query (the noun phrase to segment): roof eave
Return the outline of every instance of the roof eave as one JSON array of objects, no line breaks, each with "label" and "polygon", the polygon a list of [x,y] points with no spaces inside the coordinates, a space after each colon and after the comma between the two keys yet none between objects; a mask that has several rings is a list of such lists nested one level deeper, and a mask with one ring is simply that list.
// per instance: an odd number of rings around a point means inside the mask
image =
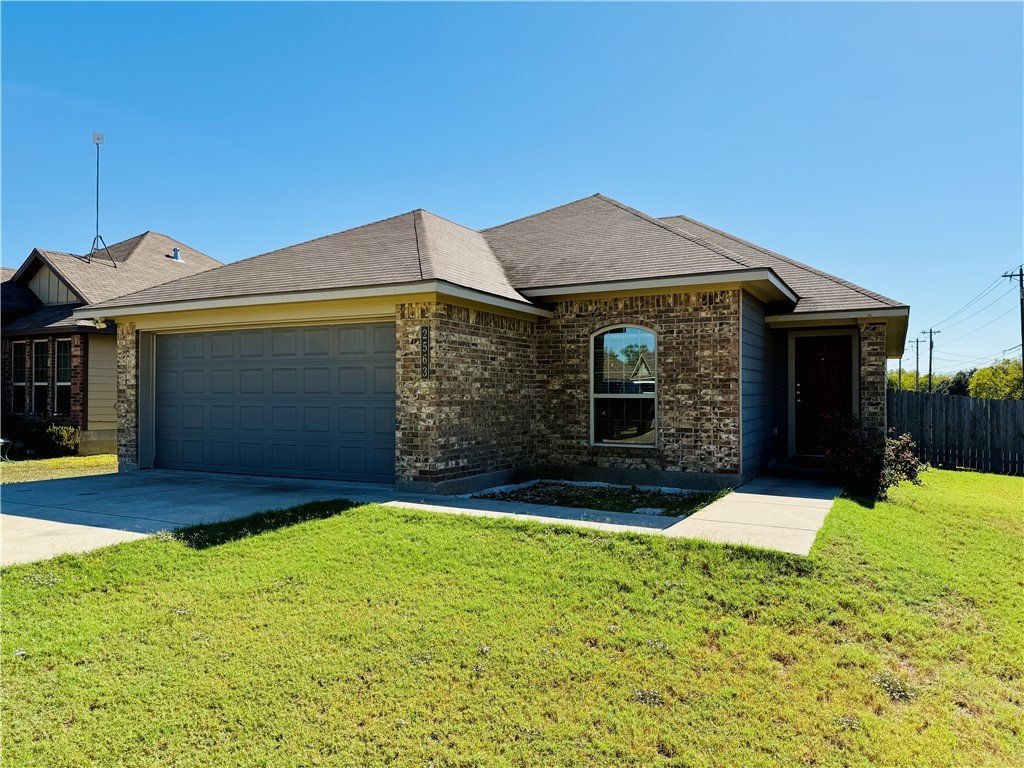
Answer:
[{"label": "roof eave", "polygon": [[844,324],[866,320],[883,320],[886,325],[886,354],[889,359],[901,358],[904,353],[909,322],[910,306],[900,305],[893,307],[863,308],[855,309],[798,313],[800,312],[766,315],[765,322],[768,326],[779,328],[794,328],[804,326],[822,326]]},{"label": "roof eave", "polygon": [[93,320],[195,310],[230,308],[255,304],[276,305],[302,302],[385,297],[413,293],[434,293],[472,301],[536,316],[551,317],[552,313],[532,304],[462,287],[443,280],[424,280],[420,281],[320,290],[203,298],[188,300],[107,305],[103,303],[84,307],[74,313],[76,319]]},{"label": "roof eave", "polygon": [[519,289],[519,293],[528,298],[555,298],[561,296],[622,291],[651,290],[679,287],[739,283],[743,284],[764,301],[788,301],[796,303],[800,297],[770,268],[750,268],[744,269],[659,277],[535,287]]}]

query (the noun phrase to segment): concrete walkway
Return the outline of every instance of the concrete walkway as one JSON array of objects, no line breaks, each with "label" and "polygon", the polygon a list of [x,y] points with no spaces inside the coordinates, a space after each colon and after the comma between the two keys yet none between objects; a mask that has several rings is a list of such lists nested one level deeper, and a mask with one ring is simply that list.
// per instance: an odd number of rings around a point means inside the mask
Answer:
[{"label": "concrete walkway", "polygon": [[759,477],[664,531],[667,536],[701,539],[721,543],[746,545],[801,555],[807,555],[836,498],[843,490],[838,486],[816,481]]},{"label": "concrete walkway", "polygon": [[387,485],[284,479],[179,471],[151,470],[137,472],[5,485],[0,489],[0,565],[35,561],[64,553],[83,552],[187,525],[223,521],[271,509],[285,508],[310,501],[342,498],[361,503],[373,503],[438,512],[562,524],[614,532],[630,532],[683,537],[760,547],[798,554],[807,554],[839,488],[802,481],[758,479],[682,521],[667,517],[399,492]]}]

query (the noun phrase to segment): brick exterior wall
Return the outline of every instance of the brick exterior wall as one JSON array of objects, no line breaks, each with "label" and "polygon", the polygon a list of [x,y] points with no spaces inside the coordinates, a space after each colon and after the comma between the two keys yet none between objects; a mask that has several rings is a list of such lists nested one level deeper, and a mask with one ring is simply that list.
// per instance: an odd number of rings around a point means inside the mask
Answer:
[{"label": "brick exterior wall", "polygon": [[117,327],[117,392],[116,409],[118,428],[117,448],[119,468],[121,471],[137,469],[139,464],[138,425],[138,340],[135,323],[129,322],[118,322]]},{"label": "brick exterior wall", "polygon": [[[0,365],[0,391],[2,395],[2,412],[5,416],[13,411],[13,346],[15,342],[26,341],[26,379],[24,413],[18,415],[35,422],[62,424],[84,428],[86,423],[87,381],[87,341],[84,334],[61,334],[50,336],[39,335],[23,338],[3,338]],[[56,405],[56,343],[58,339],[71,339],[71,403],[68,415],[53,416]],[[45,413],[32,414],[32,386],[34,379],[33,342],[47,340],[47,401]]]},{"label": "brick exterior wall", "polygon": [[[740,291],[734,290],[601,299],[587,299],[559,302],[554,307],[555,317],[538,321],[538,363],[537,400],[541,408],[538,424],[537,452],[540,465],[574,466],[678,472],[736,474],[740,467],[739,333]],[[657,333],[657,448],[590,446],[590,336],[605,327],[619,324],[642,326]]]},{"label": "brick exterior wall", "polygon": [[[536,349],[536,322],[443,303],[432,302],[400,305],[397,309],[396,389],[397,393],[396,478],[399,482],[440,483],[495,472],[511,472],[531,467],[535,462],[534,452]],[[430,357],[429,378],[422,378],[420,342],[422,326],[430,327]]]},{"label": "brick exterior wall", "polygon": [[885,432],[887,419],[886,408],[886,324],[879,322],[859,323],[859,401],[860,415],[864,428]]}]

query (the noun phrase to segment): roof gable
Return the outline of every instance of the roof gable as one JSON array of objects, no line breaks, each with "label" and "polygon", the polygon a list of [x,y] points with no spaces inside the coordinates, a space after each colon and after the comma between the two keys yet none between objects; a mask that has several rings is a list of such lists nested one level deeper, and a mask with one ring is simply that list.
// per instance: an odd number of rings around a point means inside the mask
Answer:
[{"label": "roof gable", "polygon": [[[109,246],[108,251],[100,251],[90,259],[69,253],[36,249],[17,271],[12,279],[24,283],[42,264],[49,268],[83,303],[98,303],[178,278],[210,269],[220,262],[174,239],[160,233],[149,231]],[[176,247],[179,251],[180,261],[168,257]]]}]

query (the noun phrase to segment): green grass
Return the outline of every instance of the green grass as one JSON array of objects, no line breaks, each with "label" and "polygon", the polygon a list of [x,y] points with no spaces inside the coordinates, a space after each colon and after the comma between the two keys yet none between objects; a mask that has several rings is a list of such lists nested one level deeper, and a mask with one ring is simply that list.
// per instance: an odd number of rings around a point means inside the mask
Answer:
[{"label": "green grass", "polygon": [[1007,766],[1024,764],[1024,523],[1024,480],[990,475],[933,471],[920,487],[896,488],[890,501],[869,507],[841,498],[807,559],[678,540],[367,506],[329,517],[344,505],[322,504],[261,524],[255,519],[180,538],[164,536],[3,572],[2,743],[5,764],[23,766],[338,766],[563,766]]},{"label": "green grass", "polygon": [[679,493],[671,493],[659,490],[625,486],[600,486],[582,485],[553,481],[544,481],[521,487],[502,491],[479,493],[476,497],[489,499],[577,508],[586,508],[629,513],[641,508],[662,508],[664,516],[683,517],[690,515],[724,495],[728,491]]},{"label": "green grass", "polygon": [[75,456],[50,459],[0,462],[0,483],[4,484],[67,478],[91,475],[109,474],[117,472],[117,457],[113,453],[89,456]]}]

